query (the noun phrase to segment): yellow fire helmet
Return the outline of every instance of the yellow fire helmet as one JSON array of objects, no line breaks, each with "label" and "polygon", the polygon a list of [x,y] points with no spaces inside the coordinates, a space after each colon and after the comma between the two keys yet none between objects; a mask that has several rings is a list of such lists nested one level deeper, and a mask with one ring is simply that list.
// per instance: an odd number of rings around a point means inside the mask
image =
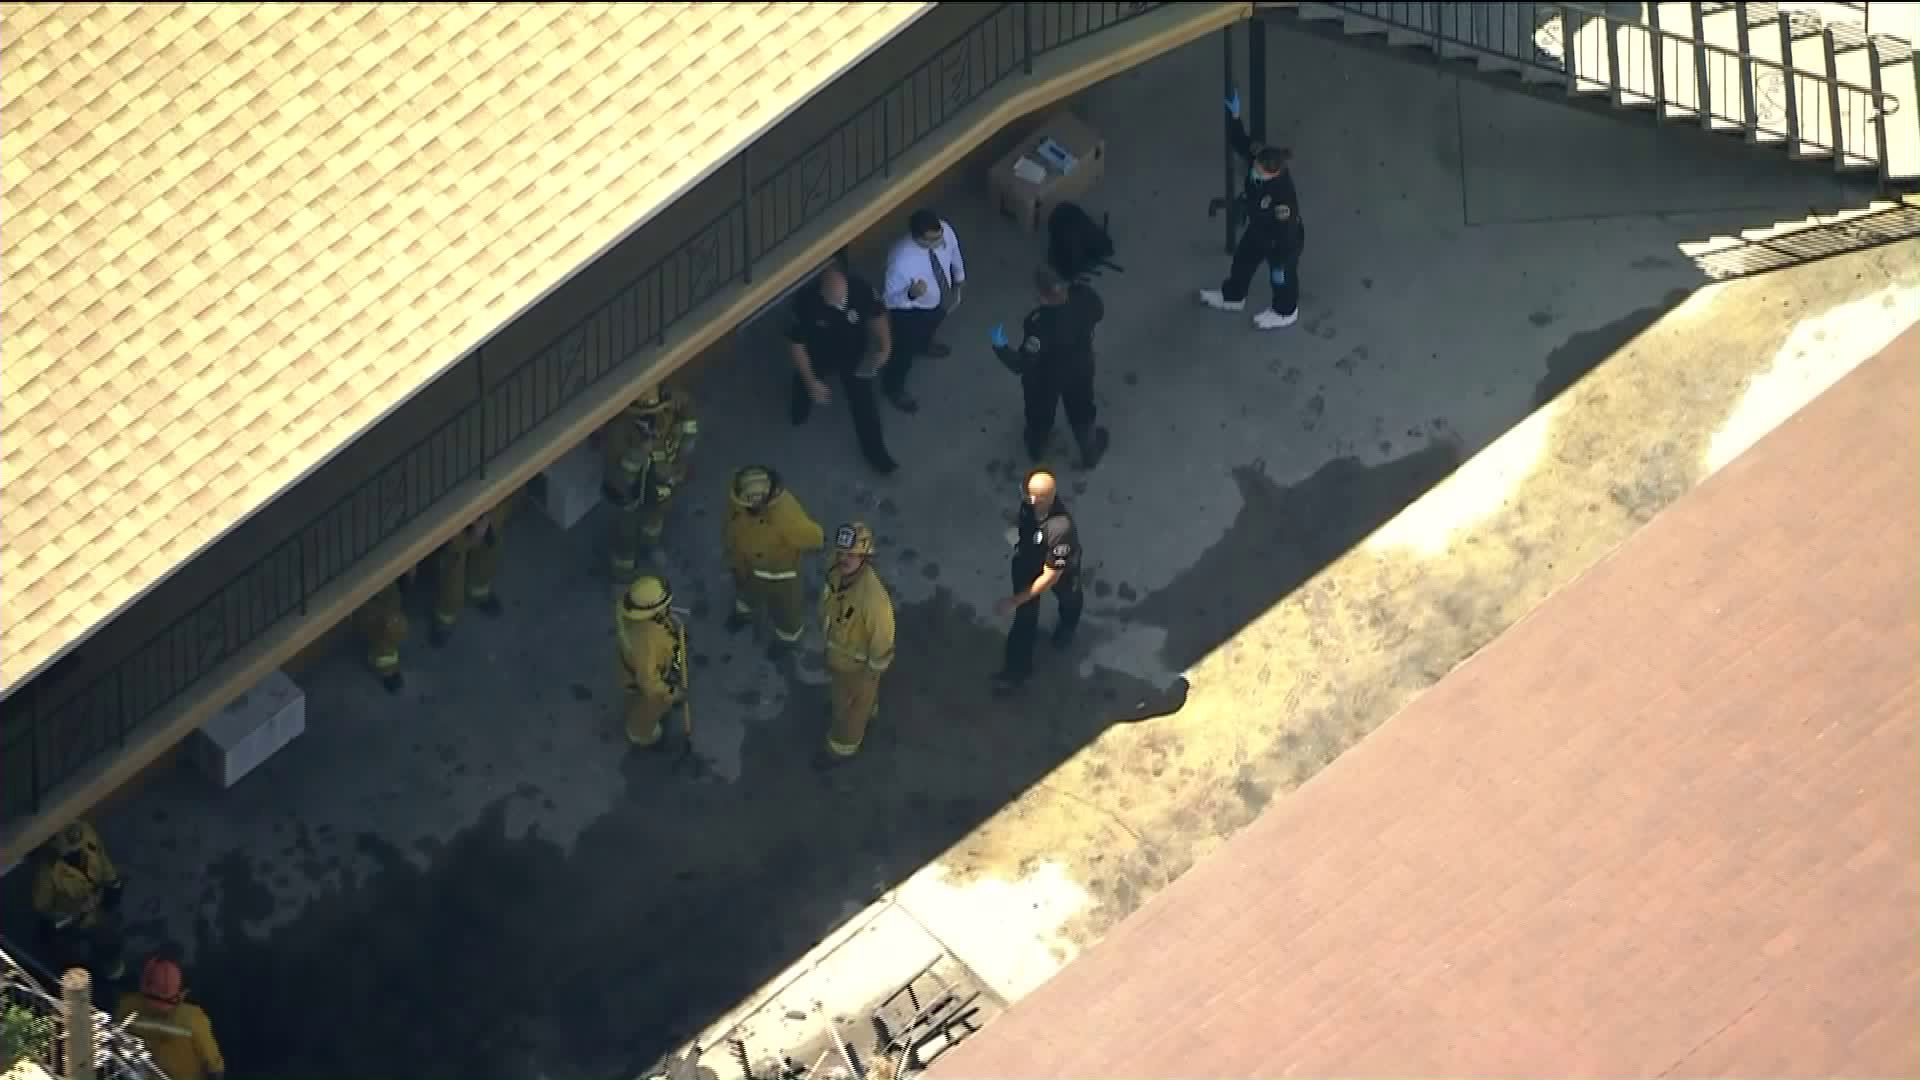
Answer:
[{"label": "yellow fire helmet", "polygon": [[732,500],[735,504],[748,509],[760,509],[770,502],[780,486],[777,474],[768,467],[755,465],[741,468],[734,474],[731,491]]},{"label": "yellow fire helmet", "polygon": [[856,521],[841,525],[836,531],[834,541],[836,550],[842,554],[870,556],[875,552],[875,538],[872,529],[863,522]]},{"label": "yellow fire helmet", "polygon": [[54,854],[62,857],[82,851],[87,845],[87,829],[83,824],[76,822],[66,826],[51,839],[50,844]]},{"label": "yellow fire helmet", "polygon": [[628,589],[623,599],[623,616],[634,619],[644,619],[654,617],[671,604],[671,594],[665,582],[657,576],[648,575],[637,578]]},{"label": "yellow fire helmet", "polygon": [[655,384],[642,391],[631,403],[630,408],[636,412],[649,413],[658,411],[667,405],[666,396],[659,385]]}]

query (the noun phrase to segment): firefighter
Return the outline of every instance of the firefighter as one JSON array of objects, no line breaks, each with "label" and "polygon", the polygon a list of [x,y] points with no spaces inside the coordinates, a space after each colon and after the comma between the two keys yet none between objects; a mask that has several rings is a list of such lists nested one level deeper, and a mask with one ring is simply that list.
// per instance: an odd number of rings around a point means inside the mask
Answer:
[{"label": "firefighter", "polygon": [[604,474],[603,492],[615,510],[610,570],[616,583],[633,581],[641,559],[657,545],[663,532],[672,497],[686,477],[687,462],[700,433],[689,396],[681,392],[654,386],[641,393],[607,429],[603,438]]},{"label": "firefighter", "polygon": [[111,981],[124,975],[119,909],[125,885],[92,825],[78,820],[57,833],[43,846],[31,891],[31,903],[38,917],[43,943],[62,968],[80,965]]},{"label": "firefighter", "polygon": [[417,577],[416,568],[410,570],[375,594],[356,613],[355,620],[365,641],[367,662],[389,694],[398,694],[404,687],[400,649],[407,636],[409,625],[405,607],[406,597]]},{"label": "firefighter", "polygon": [[490,617],[498,617],[504,609],[492,586],[499,564],[502,530],[516,500],[516,492],[471,523],[440,548],[435,556],[436,588],[435,616],[430,632],[430,641],[436,648],[446,645],[462,610],[470,605]]},{"label": "firefighter", "polygon": [[818,767],[829,768],[850,760],[859,750],[876,709],[880,679],[893,661],[895,650],[895,618],[889,594],[870,562],[876,546],[872,530],[862,522],[841,525],[835,533],[835,562],[829,570],[819,606],[826,648],[826,665],[830,674],[831,722],[824,753],[815,760]]},{"label": "firefighter", "polygon": [[120,997],[115,1017],[130,1021],[128,1028],[142,1039],[154,1062],[169,1080],[221,1080],[226,1066],[207,1014],[199,1005],[187,1002],[182,972],[178,962],[170,956],[157,953],[144,962],[139,991],[129,991]]},{"label": "firefighter", "polygon": [[1229,119],[1229,139],[1236,153],[1247,161],[1249,171],[1239,200],[1248,222],[1234,251],[1228,275],[1219,289],[1200,290],[1200,300],[1208,306],[1225,311],[1243,311],[1255,269],[1266,262],[1273,293],[1272,306],[1255,316],[1254,325],[1261,330],[1291,327],[1297,320],[1300,291],[1297,266],[1306,241],[1297,192],[1289,168],[1291,152],[1283,148],[1254,146],[1240,119],[1240,99],[1236,90],[1225,101]]},{"label": "firefighter", "polygon": [[1104,305],[1097,292],[1083,282],[1067,282],[1051,269],[1043,266],[1034,272],[1038,305],[1025,316],[1022,325],[1022,339],[1017,348],[1009,341],[1003,325],[995,325],[989,338],[998,360],[1021,380],[1024,406],[1024,438],[1029,455],[1036,463],[1044,457],[1057,412],[1063,407],[1081,455],[1081,468],[1095,468],[1109,445],[1108,430],[1098,426],[1094,389],[1094,331],[1104,315]]},{"label": "firefighter", "polygon": [[725,528],[725,544],[736,592],[733,611],[725,624],[730,633],[748,626],[755,612],[765,610],[777,641],[784,646],[799,644],[805,632],[805,601],[799,566],[803,556],[821,550],[825,534],[794,495],[785,488],[778,473],[766,466],[749,466],[736,471],[731,484],[729,516]]},{"label": "firefighter", "polygon": [[677,705],[686,710],[689,672],[686,630],[671,610],[671,595],[664,580],[656,576],[643,574],[622,591],[617,601],[615,620],[625,706],[625,729],[629,743],[637,749],[664,747],[664,722]]}]

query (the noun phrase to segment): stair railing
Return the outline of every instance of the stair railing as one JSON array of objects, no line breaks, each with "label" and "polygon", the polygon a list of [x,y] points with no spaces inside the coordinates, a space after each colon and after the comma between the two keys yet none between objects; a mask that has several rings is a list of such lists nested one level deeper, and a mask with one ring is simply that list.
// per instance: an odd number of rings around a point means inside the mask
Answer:
[{"label": "stair railing", "polygon": [[[1817,72],[1704,40],[1697,20],[1691,34],[1651,25],[1582,3],[1335,2],[1316,5],[1381,24],[1381,28],[1423,37],[1438,56],[1464,58],[1493,57],[1505,66],[1542,72],[1563,79],[1568,96],[1609,94],[1617,106],[1649,108],[1664,119],[1740,129],[1749,141],[1778,137],[1800,155],[1831,154],[1839,167],[1886,167],[1884,119],[1902,112],[1902,98],[1877,85],[1863,86],[1840,79],[1833,70],[1833,30],[1823,44],[1829,70]],[[1693,102],[1666,85],[1668,73],[1686,70],[1678,58],[1691,53],[1694,71]],[[1779,19],[1782,58],[1792,57],[1785,17]],[[1803,123],[1799,103],[1811,99],[1825,104],[1808,110],[1809,123]],[[1589,35],[1579,32],[1594,21],[1606,24],[1606,33]],[[1867,65],[1879,83],[1878,50]],[[1693,115],[1668,117],[1668,106]],[[1646,42],[1644,47],[1630,47],[1635,38]]]}]

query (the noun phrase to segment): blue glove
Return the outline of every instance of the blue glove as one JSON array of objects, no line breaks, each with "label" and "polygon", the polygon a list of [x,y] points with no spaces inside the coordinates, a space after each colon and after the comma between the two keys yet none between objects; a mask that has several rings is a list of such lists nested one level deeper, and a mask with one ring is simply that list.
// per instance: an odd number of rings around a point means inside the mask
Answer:
[{"label": "blue glove", "polygon": [[1241,112],[1241,103],[1237,88],[1225,98],[1225,106],[1230,118],[1239,119]]},{"label": "blue glove", "polygon": [[992,345],[997,348],[1007,347],[1009,343],[1003,324],[996,324],[991,331],[990,340]]}]

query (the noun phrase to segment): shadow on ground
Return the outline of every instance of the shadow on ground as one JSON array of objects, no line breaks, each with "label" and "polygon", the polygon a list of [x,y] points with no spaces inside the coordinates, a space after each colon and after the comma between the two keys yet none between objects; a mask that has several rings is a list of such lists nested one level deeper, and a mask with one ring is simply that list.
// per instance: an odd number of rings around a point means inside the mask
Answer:
[{"label": "shadow on ground", "polygon": [[[709,554],[670,567],[693,614],[696,709],[742,728],[737,776],[677,768],[671,755],[622,756],[603,583],[591,575],[604,522],[591,519],[565,534],[529,514],[512,522],[509,547],[530,557],[506,570],[507,620],[469,622],[445,653],[409,647],[410,690],[398,704],[380,695],[349,654],[328,660],[307,681],[311,713],[344,732],[311,734],[220,803],[221,830],[272,832],[270,845],[192,837],[199,824],[144,808],[139,830],[162,837],[145,861],[178,860],[171,906],[195,909],[193,983],[214,1017],[237,1076],[622,1076],[668,1052],[745,998],[869,902],[928,864],[1115,724],[1151,724],[1182,709],[1184,689],[1097,663],[1053,663],[1022,698],[990,698],[983,676],[998,666],[1001,633],[945,544],[916,540],[890,499],[865,496],[895,582],[914,585],[898,613],[902,652],[881,693],[881,715],[858,762],[825,778],[803,767],[824,734],[826,702],[819,687],[768,688],[741,673],[763,663],[757,643],[718,630],[726,600]],[[1418,415],[1440,417],[1469,396],[1496,419],[1462,438],[1445,419],[1396,428],[1284,471],[1175,433],[1157,453],[1212,478],[1230,472],[1242,506],[1218,540],[1152,589],[1098,577],[1078,660],[1132,627],[1162,630],[1158,668],[1185,671],[1443,479],[1486,440],[1575,383],[1687,296],[1678,287],[1659,303],[1577,331],[1525,369],[1471,368],[1456,386],[1416,382]],[[1310,314],[1286,348],[1228,358],[1271,374],[1272,398],[1241,395],[1242,414],[1188,412],[1253,432],[1221,445],[1304,443],[1330,407],[1311,381],[1352,376],[1355,363],[1412,381],[1428,350],[1335,345]],[[1141,437],[1175,410],[1149,398],[1187,393],[1169,373],[1186,331],[1154,309],[1132,338],[1116,334],[1103,403]],[[1320,231],[1327,285],[1310,310],[1340,289],[1358,339],[1394,265],[1356,271],[1357,255],[1335,249]],[[703,398],[736,397],[736,427],[769,429],[749,455],[780,453],[779,389],[732,392],[750,378],[728,370],[707,377]],[[1106,890],[1119,897],[1148,896],[1173,870],[1149,843],[1136,859],[1115,859]],[[1119,460],[1097,476],[1118,493],[1180,475],[1178,468],[1136,479]],[[675,525],[702,537],[715,532],[710,492]],[[327,808],[339,825],[303,822],[335,777],[347,809]],[[806,438],[843,454],[844,418],[829,415]],[[949,458],[981,460],[971,432],[942,439]],[[1017,467],[1000,460],[989,480],[995,513]],[[182,929],[177,916],[136,927],[145,940]],[[1242,794],[1249,816],[1277,787],[1267,783]],[[1011,387],[994,384],[1002,429],[1011,418]],[[565,829],[541,824],[577,804],[588,809]],[[1161,289],[1143,260],[1134,260],[1137,290]],[[1331,366],[1300,382],[1315,349]],[[1186,258],[1218,273],[1217,252]],[[1591,270],[1593,280],[1627,272],[1611,263]],[[716,469],[737,452],[708,445]],[[1207,329],[1217,344],[1244,328]],[[1178,530],[1177,510],[1156,527]]]}]

